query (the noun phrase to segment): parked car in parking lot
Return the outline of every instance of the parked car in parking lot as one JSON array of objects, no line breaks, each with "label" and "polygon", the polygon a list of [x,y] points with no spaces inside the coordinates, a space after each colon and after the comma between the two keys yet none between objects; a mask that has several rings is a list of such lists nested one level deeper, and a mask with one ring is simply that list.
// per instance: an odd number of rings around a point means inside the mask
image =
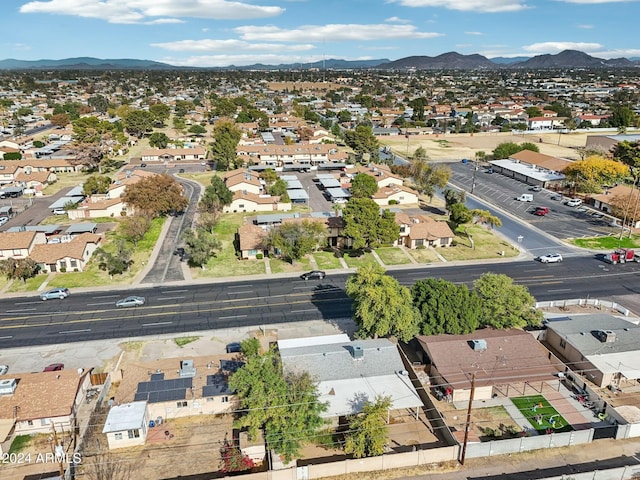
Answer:
[{"label": "parked car in parking lot", "polygon": [[580,199],[571,199],[567,201],[566,200],[565,205],[572,207],[576,207],[581,205],[582,204],[582,200]]},{"label": "parked car in parking lot", "polygon": [[65,288],[56,288],[49,290],[40,294],[40,297],[43,301],[51,299],[64,299],[70,295],[69,289]]},{"label": "parked car in parking lot", "polygon": [[323,271],[319,271],[315,270],[302,274],[301,277],[303,280],[314,279],[324,279],[326,275],[327,274]]},{"label": "parked car in parking lot", "polygon": [[233,342],[226,345],[226,353],[241,353],[242,351],[241,343],[237,342]]},{"label": "parked car in parking lot", "polygon": [[0,375],[3,375],[7,373],[9,369],[9,367],[10,366],[2,364],[4,365],[0,365]]},{"label": "parked car in parking lot", "polygon": [[549,209],[547,207],[539,206],[535,208],[534,215],[541,216],[545,216],[549,213]]},{"label": "parked car in parking lot", "polygon": [[530,186],[529,190],[535,192],[539,192],[543,189],[540,186],[536,185],[531,187]]},{"label": "parked car in parking lot", "polygon": [[554,254],[549,254],[542,256],[537,257],[536,260],[540,261],[542,263],[558,263],[563,261],[563,258],[561,254],[557,253],[552,253]]},{"label": "parked car in parking lot", "polygon": [[115,303],[117,307],[135,307],[145,305],[146,301],[144,297],[136,296],[130,296],[119,300]]}]

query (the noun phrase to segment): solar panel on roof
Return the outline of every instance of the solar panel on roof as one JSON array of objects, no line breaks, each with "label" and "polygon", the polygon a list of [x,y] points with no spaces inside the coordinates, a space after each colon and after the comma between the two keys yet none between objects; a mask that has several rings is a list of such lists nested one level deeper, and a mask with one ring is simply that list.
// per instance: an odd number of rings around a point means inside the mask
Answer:
[{"label": "solar panel on roof", "polygon": [[149,396],[147,392],[137,392],[134,397],[134,401],[147,401]]},{"label": "solar panel on roof", "polygon": [[152,374],[150,378],[151,381],[155,381],[164,380],[164,373],[154,373],[156,374]]},{"label": "solar panel on roof", "polygon": [[208,397],[215,396],[221,393],[221,388],[217,385],[205,385],[207,386],[203,386],[202,392],[202,396],[204,397]]}]

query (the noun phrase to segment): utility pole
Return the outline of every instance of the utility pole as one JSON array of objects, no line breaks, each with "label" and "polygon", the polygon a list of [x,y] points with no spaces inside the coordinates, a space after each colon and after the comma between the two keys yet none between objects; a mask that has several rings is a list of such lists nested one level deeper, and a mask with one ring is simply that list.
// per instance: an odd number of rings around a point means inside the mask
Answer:
[{"label": "utility pole", "polygon": [[478,167],[477,163],[477,159],[474,159],[473,162],[473,170],[472,183],[470,193],[473,194],[476,182],[476,178]]},{"label": "utility pole", "polygon": [[64,478],[64,468],[63,464],[64,452],[63,446],[59,443],[55,426],[56,425],[52,422],[53,435],[54,445],[54,458],[59,459],[58,464],[59,462],[59,467],[60,479]]},{"label": "utility pole", "polygon": [[460,464],[464,465],[468,440],[469,432],[471,425],[471,413],[475,390],[475,372],[473,372],[471,380],[471,387],[469,400],[466,421],[462,452],[461,453]]}]

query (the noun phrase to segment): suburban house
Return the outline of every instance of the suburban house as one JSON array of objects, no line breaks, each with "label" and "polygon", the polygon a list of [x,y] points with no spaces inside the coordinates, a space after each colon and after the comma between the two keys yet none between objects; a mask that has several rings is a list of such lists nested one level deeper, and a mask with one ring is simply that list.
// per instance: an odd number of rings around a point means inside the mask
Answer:
[{"label": "suburban house", "polygon": [[341,422],[341,417],[360,412],[366,401],[373,402],[380,396],[391,396],[391,410],[410,409],[417,415],[423,404],[405,370],[397,346],[387,339],[356,340],[352,342],[346,334],[323,336],[278,340],[278,346],[284,371],[294,373],[308,372],[318,384],[319,400],[329,405],[323,416],[336,424]]},{"label": "suburban house", "polygon": [[276,167],[297,166],[316,166],[324,164],[337,163],[345,162],[348,158],[348,154],[339,151],[337,145],[333,144],[301,144],[285,145],[270,144],[266,145],[237,145],[236,150],[237,156],[242,160],[245,165],[251,165],[255,164],[259,165]]},{"label": "suburban house", "polygon": [[29,257],[36,245],[46,243],[46,237],[43,232],[33,231],[20,231],[18,232],[0,232],[0,260],[4,260],[10,258],[14,258],[19,259]]},{"label": "suburban house", "polygon": [[74,414],[84,400],[86,391],[90,386],[89,370],[79,370],[71,369],[52,372],[23,373],[0,376],[0,432],[0,443],[4,443],[8,439],[18,435],[45,434],[52,434],[54,427],[58,433],[62,431],[71,431]]},{"label": "suburban house", "polygon": [[510,397],[521,395],[527,384],[538,385],[546,381],[557,380],[557,370],[550,362],[548,353],[532,334],[518,329],[500,330],[486,328],[467,335],[441,335],[416,337],[424,356],[423,361],[426,365],[432,383],[445,389],[453,402],[468,401],[471,393],[472,379],[475,383],[474,400],[489,400],[495,395]]},{"label": "suburban house", "polygon": [[261,227],[253,224],[245,224],[238,228],[238,231],[236,235],[238,248],[241,259],[256,259],[258,254],[264,255],[265,251],[263,244],[267,231]]},{"label": "suburban house", "polygon": [[53,272],[82,272],[102,239],[102,236],[91,233],[84,233],[73,237],[64,236],[59,243],[49,243],[36,245],[29,256],[40,266],[40,272],[48,273]]},{"label": "suburban house", "polygon": [[395,214],[395,221],[400,227],[400,236],[395,245],[401,245],[411,249],[415,249],[421,247],[447,247],[452,245],[455,235],[448,225],[445,221],[437,221],[426,215],[410,215],[404,212],[400,212]]},{"label": "suburban house", "polygon": [[111,199],[118,198],[122,196],[128,186],[134,184],[143,179],[157,176],[157,174],[152,172],[139,169],[132,170],[125,170],[118,173],[113,180],[106,194],[106,198]]},{"label": "suburban house", "polygon": [[235,395],[228,389],[228,377],[244,364],[237,359],[237,354],[224,354],[226,355],[207,356],[181,360],[174,358],[169,358],[147,363],[138,363],[129,365],[120,372],[121,378],[115,397],[116,404],[123,404],[133,402],[146,402],[149,419],[169,419],[206,414],[222,414],[232,411],[237,405]]},{"label": "suburban house", "polygon": [[575,371],[599,387],[608,387],[613,391],[637,387],[640,377],[640,326],[624,319],[606,314],[595,314],[593,315],[577,315],[548,319],[546,323],[547,328],[544,342]]},{"label": "suburban house", "polygon": [[223,208],[223,213],[252,212],[279,211],[287,211],[291,210],[292,206],[291,202],[281,204],[279,196],[261,195],[255,194],[245,190],[239,190],[234,192],[232,203]]},{"label": "suburban house", "polygon": [[637,189],[624,185],[620,184],[606,190],[602,193],[598,194],[591,194],[594,208],[609,214],[613,214],[614,210],[614,204],[622,207],[629,206],[626,220],[626,224],[636,228],[640,227],[640,218],[634,218],[637,214],[637,206],[640,202],[640,195]]},{"label": "suburban house", "polygon": [[162,162],[185,161],[204,161],[206,158],[206,148],[202,147],[195,147],[191,148],[176,148],[154,149],[150,149],[146,150],[141,153],[141,162]]},{"label": "suburban house", "polygon": [[40,193],[46,186],[57,181],[57,174],[49,170],[43,171],[34,171],[28,168],[26,168],[19,172],[15,177],[15,182],[21,184],[27,188],[33,189]]},{"label": "suburban house", "polygon": [[78,172],[86,169],[85,165],[79,163],[75,164],[70,161],[74,157],[69,155],[69,158],[53,158],[41,159],[29,158],[19,161],[20,165],[24,168],[29,168],[33,171],[48,171],[56,173],[69,173]]},{"label": "suburban house", "polygon": [[18,174],[20,173],[22,169],[18,161],[0,161],[0,185],[12,185],[16,180]]},{"label": "suburban house", "polygon": [[264,193],[264,181],[259,176],[257,172],[242,168],[227,172],[221,177],[228,189],[233,192],[240,191],[245,191],[257,195]]},{"label": "suburban house", "polygon": [[77,204],[75,208],[67,210],[68,219],[84,219],[88,218],[117,217],[130,215],[134,212],[119,197],[106,199],[97,196],[87,198],[82,202]]},{"label": "suburban house", "polygon": [[564,121],[568,119],[565,117],[557,117],[544,116],[540,117],[531,117],[527,120],[528,130],[550,130],[564,127]]},{"label": "suburban house", "polygon": [[419,195],[416,191],[403,185],[392,184],[389,186],[379,188],[377,192],[372,197],[375,203],[381,206],[386,205],[401,204],[405,205],[410,204],[418,204]]},{"label": "suburban house", "polygon": [[402,178],[393,174],[388,166],[384,165],[368,164],[370,165],[356,167],[356,173],[364,173],[375,178],[379,188],[395,185],[402,186],[404,182]]},{"label": "suburban house", "polygon": [[144,401],[140,401],[111,406],[102,433],[106,435],[108,444],[110,450],[115,449],[143,445],[146,441],[149,425],[149,416],[147,408],[147,403]]}]

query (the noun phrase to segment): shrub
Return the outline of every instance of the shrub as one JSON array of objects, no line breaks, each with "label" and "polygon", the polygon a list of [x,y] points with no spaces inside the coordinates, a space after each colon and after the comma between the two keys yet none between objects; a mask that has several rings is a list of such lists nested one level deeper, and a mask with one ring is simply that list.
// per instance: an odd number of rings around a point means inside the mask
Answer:
[{"label": "shrub", "polygon": [[258,253],[257,255],[256,253],[256,259],[263,259],[264,255],[262,253]]},{"label": "shrub", "polygon": [[389,205],[396,205],[400,202],[396,201],[398,200],[392,199],[390,200],[389,201]]}]

